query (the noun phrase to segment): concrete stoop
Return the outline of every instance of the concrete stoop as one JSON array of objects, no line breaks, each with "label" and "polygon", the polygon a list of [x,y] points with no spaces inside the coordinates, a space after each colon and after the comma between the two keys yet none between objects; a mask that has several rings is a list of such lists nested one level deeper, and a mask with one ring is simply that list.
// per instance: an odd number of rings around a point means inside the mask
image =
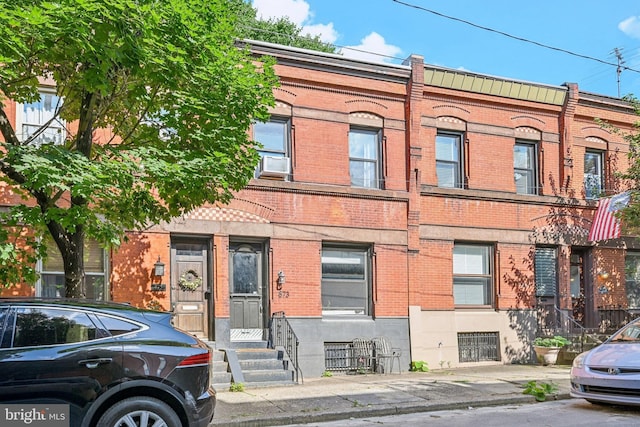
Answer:
[{"label": "concrete stoop", "polygon": [[211,382],[215,390],[219,391],[228,390],[230,386],[231,382],[231,372],[229,372],[228,364],[225,358],[225,352],[220,350],[213,350],[213,370],[211,374]]},{"label": "concrete stoop", "polygon": [[212,377],[213,386],[218,392],[228,391],[232,383],[241,384],[247,388],[294,385],[294,374],[285,356],[284,351],[257,346],[253,344],[244,349],[241,344],[238,348],[227,348],[214,351],[214,371]]}]

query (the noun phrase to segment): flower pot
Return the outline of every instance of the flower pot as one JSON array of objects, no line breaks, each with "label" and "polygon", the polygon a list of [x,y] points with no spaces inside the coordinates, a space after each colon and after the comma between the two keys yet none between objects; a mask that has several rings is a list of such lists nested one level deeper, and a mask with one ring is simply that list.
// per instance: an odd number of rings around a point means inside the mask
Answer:
[{"label": "flower pot", "polygon": [[538,362],[544,365],[555,365],[557,361],[558,355],[562,347],[546,347],[534,346],[534,350],[536,354]]}]

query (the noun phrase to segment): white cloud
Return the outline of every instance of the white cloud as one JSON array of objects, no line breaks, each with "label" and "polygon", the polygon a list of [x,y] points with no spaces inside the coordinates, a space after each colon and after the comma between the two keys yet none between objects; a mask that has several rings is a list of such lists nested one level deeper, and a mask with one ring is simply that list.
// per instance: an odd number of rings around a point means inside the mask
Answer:
[{"label": "white cloud", "polygon": [[310,9],[310,5],[304,0],[253,0],[253,6],[257,11],[257,17],[263,19],[286,17],[293,23],[302,28],[302,34],[306,35],[319,36],[321,40],[326,43],[334,43],[338,37],[338,33],[334,28],[332,22],[327,24],[313,23],[314,14]]},{"label": "white cloud", "polygon": [[[340,36],[332,21],[326,24],[314,22],[314,14],[306,0],[253,0],[253,6],[257,11],[258,18],[265,19],[287,17],[294,23],[302,28],[302,33],[320,37],[322,42],[334,44]],[[383,37],[376,32],[372,32],[362,39],[360,44],[356,46],[346,46],[341,49],[341,53],[347,57],[375,62],[393,62],[392,57],[396,57],[402,52],[400,48],[386,43]]]},{"label": "white cloud", "polygon": [[636,38],[640,39],[640,16],[631,16],[618,24],[618,28],[629,37]]},{"label": "white cloud", "polygon": [[307,25],[303,26],[302,31],[303,34],[308,34],[312,36],[319,36],[322,42],[334,44],[338,37],[338,33],[333,27],[333,22],[328,24],[315,24]]},{"label": "white cloud", "polygon": [[393,59],[397,57],[402,51],[399,47],[386,43],[385,39],[376,32],[372,32],[362,39],[360,44],[355,46],[346,46],[341,49],[341,53],[346,57],[373,62],[394,62]]},{"label": "white cloud", "polygon": [[299,26],[312,19],[312,15],[310,11],[310,5],[304,0],[253,0],[253,6],[257,11],[257,17],[263,19],[278,18],[286,16],[294,23]]}]

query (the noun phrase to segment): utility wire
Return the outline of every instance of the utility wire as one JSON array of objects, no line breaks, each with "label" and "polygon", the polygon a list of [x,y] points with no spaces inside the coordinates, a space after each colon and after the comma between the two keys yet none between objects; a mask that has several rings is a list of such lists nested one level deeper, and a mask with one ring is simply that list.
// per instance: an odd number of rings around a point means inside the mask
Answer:
[{"label": "utility wire", "polygon": [[581,58],[598,62],[632,72],[640,73],[640,71],[629,67],[606,61],[586,55],[581,54],[564,49],[555,47],[520,37],[501,31],[486,27],[458,18],[443,14],[427,8],[413,4],[398,0],[392,0],[393,2],[412,8],[433,14],[441,17],[459,22],[484,30],[495,33],[520,41],[548,49],[564,53]]},{"label": "utility wire", "polygon": [[[360,49],[353,47],[340,45],[332,43],[326,43],[327,45],[336,49],[337,50],[349,50],[375,56],[391,59],[399,61],[403,61],[407,59],[405,58],[397,57]],[[247,25],[242,25],[239,27],[246,29],[277,36],[282,36],[287,35],[280,32],[251,26]],[[304,39],[306,35],[302,34],[300,35],[288,35],[290,40],[293,41],[297,38]],[[340,54],[338,51],[336,54]]]}]

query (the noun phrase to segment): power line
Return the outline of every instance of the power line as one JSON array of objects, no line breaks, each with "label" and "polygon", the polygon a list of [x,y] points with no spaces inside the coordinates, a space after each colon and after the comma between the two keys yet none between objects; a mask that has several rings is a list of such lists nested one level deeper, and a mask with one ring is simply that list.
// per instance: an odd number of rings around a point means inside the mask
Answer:
[{"label": "power line", "polygon": [[[405,58],[398,57],[365,50],[350,46],[345,46],[332,43],[327,43],[328,45],[337,49],[338,50],[350,50],[356,52],[364,53],[369,55],[376,56],[384,58],[396,60],[401,62],[407,59]],[[242,28],[254,31],[277,36],[287,36],[292,42],[297,38],[304,38],[304,35],[296,36],[283,33],[276,31],[255,27],[248,25],[241,25]]]},{"label": "power line", "polygon": [[480,29],[498,34],[520,41],[531,44],[548,49],[568,54],[574,56],[612,66],[623,70],[640,73],[640,71],[623,65],[602,60],[601,59],[581,54],[564,49],[548,45],[521,37],[515,36],[511,34],[473,23],[469,21],[443,14],[439,12],[420,6],[408,3],[398,0],[392,0],[393,2],[412,8],[426,12],[448,19],[463,23]]}]

